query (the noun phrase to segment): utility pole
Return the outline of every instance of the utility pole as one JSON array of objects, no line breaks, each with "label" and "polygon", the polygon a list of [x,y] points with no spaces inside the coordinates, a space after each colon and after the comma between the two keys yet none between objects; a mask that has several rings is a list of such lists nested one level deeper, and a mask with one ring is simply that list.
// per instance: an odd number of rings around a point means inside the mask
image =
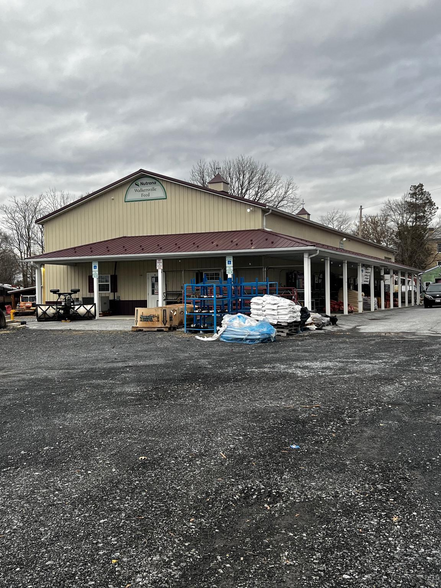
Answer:
[{"label": "utility pole", "polygon": [[360,206],[359,211],[359,236],[361,239],[362,235],[362,214],[363,208],[364,207]]}]

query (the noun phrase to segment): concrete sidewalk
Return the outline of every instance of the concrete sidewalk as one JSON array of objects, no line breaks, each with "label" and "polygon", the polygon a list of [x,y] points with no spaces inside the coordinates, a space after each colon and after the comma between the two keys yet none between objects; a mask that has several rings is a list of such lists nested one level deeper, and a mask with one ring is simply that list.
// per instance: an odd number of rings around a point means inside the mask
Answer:
[{"label": "concrete sidewalk", "polygon": [[38,322],[34,316],[17,317],[17,321],[22,322],[26,322],[26,327],[38,330],[64,330],[97,331],[130,331],[134,323],[134,316],[113,316],[101,317],[95,320],[81,320],[69,322],[56,321]]},{"label": "concrete sidewalk", "polygon": [[441,335],[441,308],[435,308],[427,309],[422,306],[415,306],[406,308],[381,310],[373,312],[355,313],[348,315],[338,315],[338,327],[347,330],[356,330],[362,333],[411,333],[417,335]]},{"label": "concrete sidewalk", "polygon": [[[338,315],[338,323],[336,328],[345,331],[351,331],[355,330],[362,333],[410,333],[418,335],[441,335],[441,308],[426,309],[420,306],[399,309],[387,309],[383,311],[356,313],[345,315]],[[22,321],[26,321],[26,327],[38,330],[65,330],[88,331],[130,331],[134,323],[134,316],[110,316],[100,318],[96,320],[73,321],[69,323],[61,322],[37,322],[35,317],[22,317]],[[20,317],[16,317],[19,322]]]}]

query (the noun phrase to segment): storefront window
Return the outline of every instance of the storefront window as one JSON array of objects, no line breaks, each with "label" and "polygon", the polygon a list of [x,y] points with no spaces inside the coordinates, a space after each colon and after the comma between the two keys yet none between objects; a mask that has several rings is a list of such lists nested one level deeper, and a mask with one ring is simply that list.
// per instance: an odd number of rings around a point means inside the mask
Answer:
[{"label": "storefront window", "polygon": [[110,275],[99,275],[98,281],[99,287],[99,292],[109,293],[110,291]]}]

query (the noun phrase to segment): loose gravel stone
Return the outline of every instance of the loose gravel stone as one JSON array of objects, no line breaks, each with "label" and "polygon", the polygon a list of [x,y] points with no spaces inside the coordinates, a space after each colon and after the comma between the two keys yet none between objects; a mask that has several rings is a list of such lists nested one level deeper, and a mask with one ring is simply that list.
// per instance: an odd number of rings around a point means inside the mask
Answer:
[{"label": "loose gravel stone", "polygon": [[439,338],[350,334],[331,330],[318,337],[312,333],[257,346],[202,342],[182,334],[19,330],[1,336],[2,367],[0,397],[0,585],[10,588],[96,587],[103,588],[154,587],[236,588],[301,587],[431,588],[441,585],[439,468],[440,460]]}]

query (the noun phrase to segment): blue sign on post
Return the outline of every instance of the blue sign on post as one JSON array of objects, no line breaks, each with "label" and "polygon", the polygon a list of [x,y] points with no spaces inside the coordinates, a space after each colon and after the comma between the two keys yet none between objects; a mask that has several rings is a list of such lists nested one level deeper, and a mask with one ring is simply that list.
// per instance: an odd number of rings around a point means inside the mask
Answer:
[{"label": "blue sign on post", "polygon": [[226,272],[229,278],[233,276],[233,256],[226,256]]}]

